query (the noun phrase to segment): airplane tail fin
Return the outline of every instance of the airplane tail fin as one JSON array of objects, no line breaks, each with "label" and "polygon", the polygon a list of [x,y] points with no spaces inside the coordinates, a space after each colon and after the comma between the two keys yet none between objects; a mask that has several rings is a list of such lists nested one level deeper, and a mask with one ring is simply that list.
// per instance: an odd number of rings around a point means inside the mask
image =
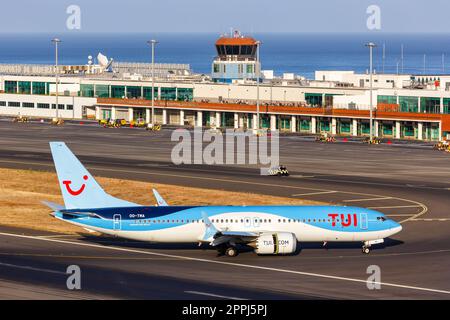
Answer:
[{"label": "airplane tail fin", "polygon": [[127,201],[116,198],[106,193],[66,145],[64,142],[50,142],[50,146],[58,178],[66,209],[84,209],[114,207],[129,207],[138,205]]}]

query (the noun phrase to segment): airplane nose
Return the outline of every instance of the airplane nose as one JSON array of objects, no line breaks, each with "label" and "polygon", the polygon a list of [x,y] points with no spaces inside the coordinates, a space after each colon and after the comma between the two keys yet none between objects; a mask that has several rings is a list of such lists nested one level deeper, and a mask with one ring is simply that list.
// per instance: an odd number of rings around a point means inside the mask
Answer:
[{"label": "airplane nose", "polygon": [[401,230],[402,232],[402,225],[396,222],[393,222],[394,226],[391,228],[392,234],[395,234],[400,232]]}]

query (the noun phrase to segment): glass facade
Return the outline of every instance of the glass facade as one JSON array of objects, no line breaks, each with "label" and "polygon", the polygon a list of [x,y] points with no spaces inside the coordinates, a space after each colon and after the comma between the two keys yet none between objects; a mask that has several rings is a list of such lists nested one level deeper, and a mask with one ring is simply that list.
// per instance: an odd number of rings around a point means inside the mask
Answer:
[{"label": "glass facade", "polygon": [[86,97],[94,97],[94,85],[90,84],[81,84],[80,86],[80,90],[81,96]]},{"label": "glass facade", "polygon": [[177,99],[180,101],[192,101],[193,99],[193,89],[191,88],[178,88],[178,92]]},{"label": "glass facade", "polygon": [[17,81],[5,81],[4,85],[5,91],[5,93],[17,93],[18,88],[18,84]]},{"label": "glass facade", "polygon": [[102,85],[98,84],[96,85],[95,86],[95,96],[102,98],[109,98],[109,94],[110,86],[108,85]]},{"label": "glass facade", "polygon": [[222,112],[221,114],[222,118],[221,125],[224,127],[234,127],[234,113],[232,113]]},{"label": "glass facade", "polygon": [[46,93],[46,83],[44,82],[32,82],[32,90],[33,94],[38,95],[45,95]]},{"label": "glass facade", "polygon": [[443,113],[450,114],[450,98],[444,98],[443,105],[444,103]]},{"label": "glass facade", "polygon": [[[125,98],[125,94],[129,98],[143,98],[148,100],[152,99],[152,87],[108,85],[104,84],[80,84],[80,90],[77,96],[86,97],[113,98]],[[18,93],[25,94],[46,95],[50,95],[50,86],[55,84],[48,82],[16,81],[4,81],[4,89],[5,93],[10,93],[14,94]],[[193,88],[178,88],[171,87],[161,88],[161,96],[158,98],[158,87],[154,87],[155,99],[170,100],[189,101],[193,101]]]},{"label": "glass facade", "polygon": [[319,131],[322,132],[330,132],[330,120],[327,119],[323,119],[319,121]]},{"label": "glass facade", "polygon": [[308,104],[312,106],[322,106],[322,94],[312,93],[305,93],[305,99]]},{"label": "glass facade", "polygon": [[161,100],[176,100],[176,88],[161,88]]},{"label": "glass facade", "polygon": [[126,89],[127,97],[130,98],[137,98],[141,97],[141,87],[137,86],[127,86]]},{"label": "glass facade", "polygon": [[261,122],[260,124],[261,128],[270,128],[270,116],[268,115],[261,115],[261,119],[260,122]]},{"label": "glass facade", "polygon": [[299,130],[302,131],[310,131],[311,129],[311,121],[307,119],[300,119],[299,122]]},{"label": "glass facade", "polygon": [[407,123],[403,125],[402,130],[402,136],[408,138],[414,138],[415,136],[415,129],[413,124],[411,123]]},{"label": "glass facade", "polygon": [[380,95],[377,97],[377,101],[378,103],[389,104],[397,104],[397,97],[395,96],[391,96]]},{"label": "glass facade", "polygon": [[363,135],[369,135],[370,133],[370,123],[368,122],[361,122],[360,129],[360,134]]},{"label": "glass facade", "polygon": [[420,108],[422,113],[440,113],[440,98],[434,98],[425,97],[421,98],[421,108]]},{"label": "glass facade", "polygon": [[125,86],[111,86],[111,98],[123,98],[125,95]]},{"label": "glass facade", "polygon": [[292,118],[288,117],[281,116],[279,120],[279,122],[278,129],[283,130],[290,130],[291,128],[291,119]]},{"label": "glass facade", "polygon": [[386,122],[385,124],[384,122],[380,124],[380,131],[382,134],[382,136],[393,136],[393,132],[394,124],[392,123]]},{"label": "glass facade", "polygon": [[31,94],[31,82],[27,81],[21,81],[19,82],[18,83],[18,92],[21,94]]},{"label": "glass facade", "polygon": [[351,122],[349,121],[340,121],[339,127],[339,131],[340,133],[349,134],[351,133]]},{"label": "glass facade", "polygon": [[[152,87],[144,87],[143,90],[143,95],[144,99],[151,100],[152,98]],[[155,87],[154,89],[157,94],[158,88]]]},{"label": "glass facade", "polygon": [[403,112],[410,112],[417,113],[418,111],[418,99],[417,97],[413,97],[401,96],[399,98],[400,111]]}]

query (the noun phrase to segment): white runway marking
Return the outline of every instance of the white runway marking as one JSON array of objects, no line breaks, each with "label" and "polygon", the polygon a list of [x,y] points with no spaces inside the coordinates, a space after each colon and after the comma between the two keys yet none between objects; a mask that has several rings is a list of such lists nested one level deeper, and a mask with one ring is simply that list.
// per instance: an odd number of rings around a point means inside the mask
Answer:
[{"label": "white runway marking", "polygon": [[185,293],[199,295],[212,297],[217,298],[227,299],[232,300],[249,300],[244,298],[226,296],[215,294],[203,292],[195,291],[184,291]]},{"label": "white runway marking", "polygon": [[336,193],[339,191],[325,191],[321,192],[308,193],[296,194],[291,195],[293,196],[307,196],[316,195],[327,194]]},{"label": "white runway marking", "polygon": [[[190,257],[147,251],[117,247],[107,247],[99,245],[87,243],[82,243],[64,240],[43,238],[39,238],[32,236],[4,233],[0,232],[0,235],[5,236],[27,239],[74,245],[83,247],[100,248],[100,249],[134,253],[164,257],[175,258],[182,260],[200,262],[237,267],[260,270],[277,272],[327,279],[344,281],[358,283],[367,284],[367,280],[357,279],[353,278],[314,273],[290,270],[270,267],[266,267],[246,264],[221,261]],[[444,294],[450,294],[450,291],[421,287],[412,286],[385,282],[375,282],[383,286],[397,288]]]},{"label": "white runway marking", "polygon": [[429,222],[436,221],[444,222],[446,221],[450,221],[450,218],[420,218],[416,219],[412,219],[412,221],[425,221]]},{"label": "white runway marking", "polygon": [[28,270],[35,271],[43,272],[57,274],[61,274],[66,275],[66,273],[64,272],[54,270],[38,268],[27,266],[15,265],[11,264],[3,263],[0,262],[0,266],[8,267],[13,268]]},{"label": "white runway marking", "polygon": [[[372,207],[368,207],[368,209],[380,209],[397,208],[407,208],[420,207],[420,205],[406,205],[402,206],[388,206]],[[411,215],[413,215],[412,213]]]},{"label": "white runway marking", "polygon": [[376,201],[392,199],[392,197],[380,197],[378,198],[372,198],[360,199],[356,199],[342,200],[342,202],[359,202],[372,201]]},{"label": "white runway marking", "polygon": [[65,238],[69,237],[70,239],[70,237],[75,238],[79,236],[75,235],[49,235],[47,236],[37,236],[35,237],[44,238]]},{"label": "white runway marking", "polygon": [[385,216],[392,217],[403,217],[414,216],[414,214],[388,214]]}]

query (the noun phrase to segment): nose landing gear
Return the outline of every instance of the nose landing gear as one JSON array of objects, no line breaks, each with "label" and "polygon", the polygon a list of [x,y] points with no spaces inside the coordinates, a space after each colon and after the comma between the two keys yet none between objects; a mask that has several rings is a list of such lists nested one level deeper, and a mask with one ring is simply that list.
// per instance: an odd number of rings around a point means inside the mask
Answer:
[{"label": "nose landing gear", "polygon": [[370,252],[370,248],[372,245],[381,244],[384,242],[384,239],[375,239],[377,240],[373,240],[365,241],[363,243],[362,252],[365,254],[369,254]]}]

